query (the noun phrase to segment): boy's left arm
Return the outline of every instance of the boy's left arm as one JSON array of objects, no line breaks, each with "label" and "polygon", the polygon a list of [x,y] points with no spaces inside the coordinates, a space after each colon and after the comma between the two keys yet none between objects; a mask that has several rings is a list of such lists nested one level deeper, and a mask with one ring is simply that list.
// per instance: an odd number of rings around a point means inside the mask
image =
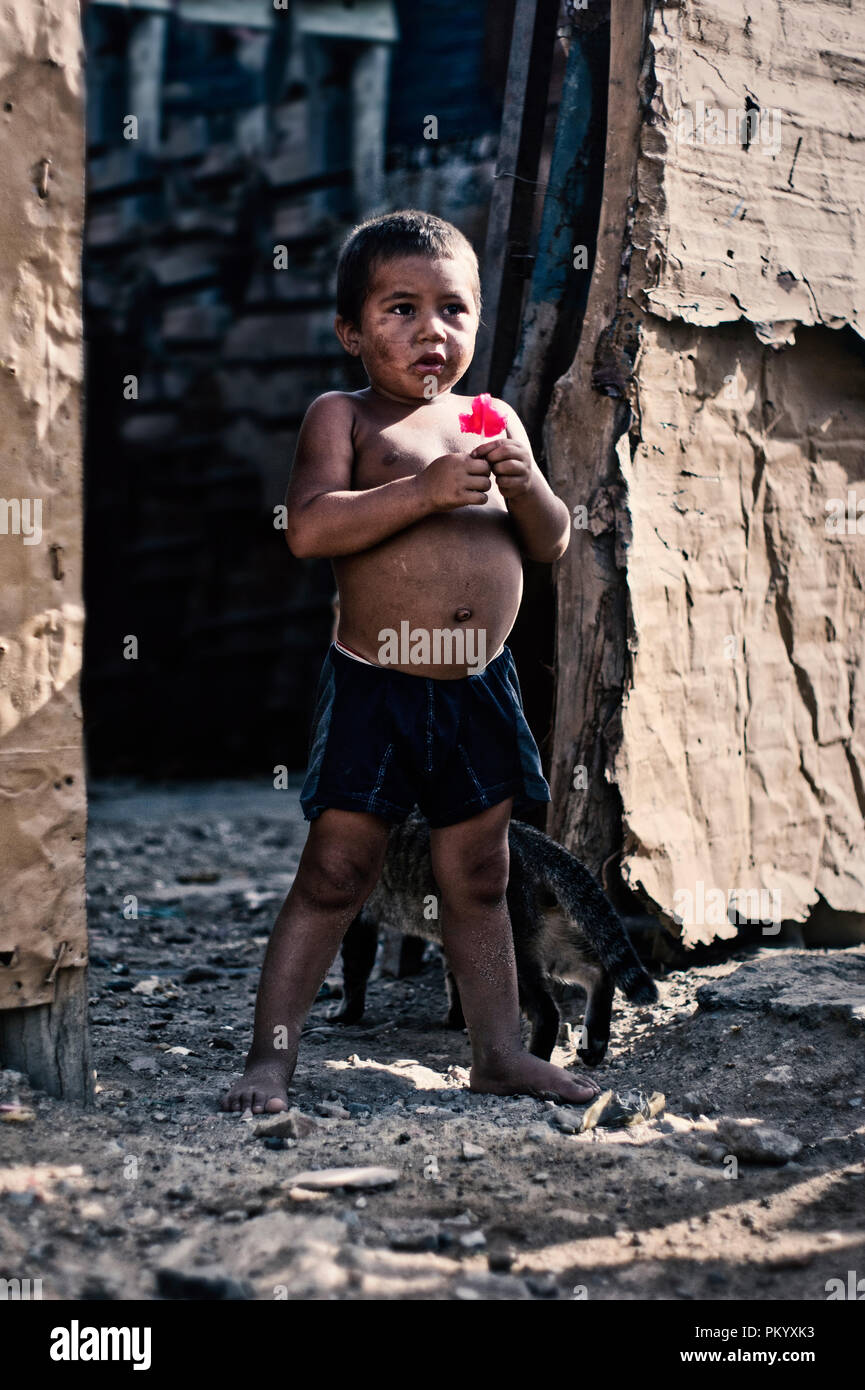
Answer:
[{"label": "boy's left arm", "polygon": [[504,403],[497,400],[492,403],[505,415],[507,422],[507,438],[486,441],[472,450],[472,455],[485,460],[490,466],[501,494],[516,525],[522,550],[532,560],[549,563],[559,558],[567,548],[570,537],[571,518],[565,503],[555,496],[534,459],[526,431],[513,410]]}]

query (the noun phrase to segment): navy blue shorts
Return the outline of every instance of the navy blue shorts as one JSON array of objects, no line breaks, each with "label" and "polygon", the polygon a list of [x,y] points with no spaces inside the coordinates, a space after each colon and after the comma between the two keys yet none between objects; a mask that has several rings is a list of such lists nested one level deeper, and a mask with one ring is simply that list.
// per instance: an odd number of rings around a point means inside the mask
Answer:
[{"label": "navy blue shorts", "polygon": [[513,796],[516,803],[550,801],[550,791],[542,771],[538,749],[524,715],[521,694],[512,655],[507,646],[481,673],[452,680],[432,679],[358,662],[331,645],[322,666],[311,735],[309,764],[300,799],[304,815],[310,821],[329,808],[374,813],[394,823],[404,820],[416,804],[433,828],[455,824]]}]

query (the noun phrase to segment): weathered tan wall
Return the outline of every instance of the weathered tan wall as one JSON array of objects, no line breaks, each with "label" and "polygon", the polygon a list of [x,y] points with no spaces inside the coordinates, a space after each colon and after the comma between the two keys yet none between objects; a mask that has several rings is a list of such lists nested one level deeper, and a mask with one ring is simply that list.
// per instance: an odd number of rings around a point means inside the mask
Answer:
[{"label": "weathered tan wall", "polygon": [[[0,13],[0,431],[0,497],[30,502],[30,537],[14,533],[15,513],[0,505],[0,1010],[53,1001],[57,969],[81,966],[86,960],[84,881],[85,794],[78,678],[81,661],[81,450],[80,419],[83,367],[80,307],[80,261],[84,184],[83,60],[77,0],[5,0]],[[33,522],[41,504],[41,539]]]},{"label": "weathered tan wall", "polygon": [[[806,4],[798,0],[690,0],[655,7],[642,37],[633,15],[614,24],[613,76],[626,108],[611,111],[611,201],[584,337],[574,367],[559,385],[548,430],[555,477],[572,501],[589,505],[590,530],[578,534],[560,574],[559,635],[560,684],[554,777],[558,831],[598,863],[617,849],[613,809],[619,816],[622,876],[668,921],[681,916],[682,894],[776,893],[782,919],[805,922],[814,909],[865,925],[865,527],[827,530],[827,503],[853,492],[865,511],[865,354],[861,342],[865,296],[865,10],[841,3]],[[762,111],[763,131],[750,144],[677,140],[685,110],[745,108],[746,94]],[[683,930],[691,941],[736,930],[710,910]],[[587,792],[569,789],[572,763],[590,767]],[[571,437],[595,419],[598,452]],[[620,381],[623,400],[597,399],[598,387]]]}]

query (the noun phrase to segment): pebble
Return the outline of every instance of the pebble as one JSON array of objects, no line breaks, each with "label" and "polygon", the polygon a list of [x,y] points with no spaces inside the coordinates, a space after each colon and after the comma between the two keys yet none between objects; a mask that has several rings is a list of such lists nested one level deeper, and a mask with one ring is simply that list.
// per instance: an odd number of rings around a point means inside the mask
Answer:
[{"label": "pebble", "polygon": [[798,1156],[802,1149],[802,1143],[796,1137],[754,1121],[725,1118],[718,1120],[717,1135],[733,1154],[742,1161],[760,1164],[783,1164]]},{"label": "pebble", "polygon": [[480,1249],[486,1245],[486,1238],[483,1232],[479,1230],[475,1230],[466,1233],[459,1237],[459,1245],[466,1250]]},{"label": "pebble", "polygon": [[312,1117],[304,1114],[295,1108],[268,1117],[257,1124],[254,1130],[254,1135],[267,1139],[301,1139],[322,1128],[319,1121]]},{"label": "pebble", "polygon": [[793,1084],[795,1079],[793,1068],[789,1065],[783,1064],[772,1068],[764,1075],[758,1079],[757,1084],[762,1085],[774,1086],[779,1085],[784,1086]]},{"label": "pebble", "polygon": [[712,1102],[699,1092],[688,1092],[682,1097],[681,1108],[684,1114],[696,1117],[707,1113],[712,1107]]},{"label": "pebble", "polygon": [[342,1103],[335,1101],[325,1101],[318,1103],[315,1107],[317,1114],[325,1118],[342,1119],[351,1119],[351,1113]]},{"label": "pebble", "polygon": [[416,1252],[432,1252],[438,1250],[440,1244],[438,1223],[430,1219],[419,1219],[411,1222],[387,1222],[383,1224],[390,1248],[397,1251]]},{"label": "pebble", "polygon": [[573,1110],[555,1106],[550,1112],[550,1122],[563,1133],[572,1134],[579,1131],[582,1117]]},{"label": "pebble", "polygon": [[381,1167],[347,1167],[306,1171],[293,1177],[292,1182],[294,1187],[316,1190],[328,1190],[342,1188],[357,1190],[369,1190],[390,1187],[399,1182],[400,1172],[396,1169]]},{"label": "pebble", "polygon": [[547,1143],[554,1142],[555,1137],[546,1123],[531,1124],[526,1128],[525,1135],[526,1140],[543,1143]]},{"label": "pebble", "polygon": [[486,1151],[483,1147],[468,1141],[463,1141],[462,1148],[462,1155],[463,1159],[469,1161],[481,1159],[485,1156]]},{"label": "pebble", "polygon": [[526,1285],[532,1295],[539,1298],[558,1298],[558,1287],[551,1276],[540,1274],[526,1276],[525,1281]]}]

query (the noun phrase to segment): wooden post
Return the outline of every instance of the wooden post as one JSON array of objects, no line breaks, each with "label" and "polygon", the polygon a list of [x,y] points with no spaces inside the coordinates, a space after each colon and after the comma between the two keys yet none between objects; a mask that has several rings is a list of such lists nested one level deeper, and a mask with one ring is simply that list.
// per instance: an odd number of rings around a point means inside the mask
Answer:
[{"label": "wooden post", "polygon": [[469,392],[490,391],[498,395],[507,375],[518,335],[524,282],[530,271],[529,244],[537,188],[536,182],[546,114],[559,0],[517,0],[514,18],[499,147],[483,262],[483,322],[466,388]]},{"label": "wooden post", "polygon": [[6,0],[0,12],[0,70],[3,74],[0,110],[0,283],[0,433],[3,439],[3,496],[0,512],[0,1066],[21,1070],[34,1085],[62,1098],[91,1103],[92,1091],[87,1028],[87,947],[84,878],[86,807],[79,694],[83,617],[81,601],[82,491],[81,401],[83,381],[80,260],[84,204],[84,129],[82,44],[78,0]]},{"label": "wooden post", "polygon": [[33,1086],[57,1097],[92,1104],[93,1092],[87,1010],[88,989],[85,968],[58,971],[53,1003],[33,1007],[0,1011],[0,1061],[3,1067],[22,1072]]}]

